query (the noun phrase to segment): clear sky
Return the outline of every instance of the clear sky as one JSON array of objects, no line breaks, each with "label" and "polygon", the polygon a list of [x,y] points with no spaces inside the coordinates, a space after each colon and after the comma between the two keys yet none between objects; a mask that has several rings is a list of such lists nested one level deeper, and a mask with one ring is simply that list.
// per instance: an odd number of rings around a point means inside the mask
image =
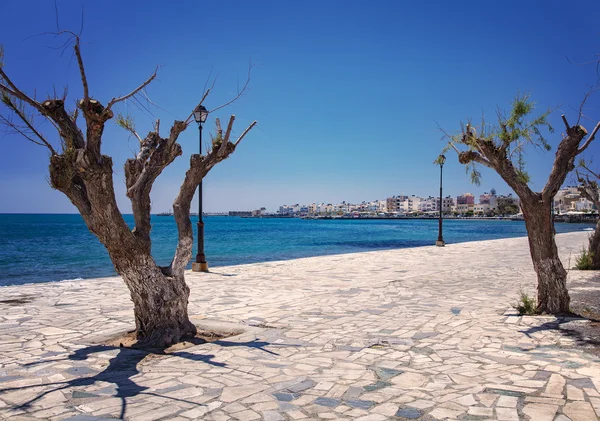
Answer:
[{"label": "clear sky", "polygon": [[[573,122],[588,85],[595,81],[595,67],[575,64],[593,60],[600,51],[600,30],[597,23],[600,7],[598,0],[572,2],[556,1],[251,1],[105,1],[57,0],[61,28],[78,31],[83,17],[82,47],[92,95],[105,104],[114,96],[125,94],[148,77],[156,65],[161,65],[158,79],[146,92],[158,107],[150,106],[151,114],[140,112],[133,102],[121,109],[135,115],[137,130],[145,135],[154,118],[161,118],[163,130],[176,118],[185,119],[199,99],[210,72],[219,75],[214,92],[205,103],[209,109],[227,101],[245,79],[249,59],[256,65],[252,73],[251,90],[232,106],[214,113],[206,126],[205,135],[213,128],[213,118],[236,114],[237,135],[255,118],[259,123],[230,158],[214,168],[205,180],[205,211],[247,210],[264,206],[273,211],[280,204],[374,200],[400,194],[438,195],[440,169],[432,164],[444,144],[438,125],[450,132],[458,131],[462,120],[495,117],[496,107],[507,108],[517,92],[530,92],[540,111],[556,107],[552,120],[558,131],[549,139],[554,148],[560,141],[561,111]],[[31,36],[56,29],[54,3],[48,0],[7,0],[0,2],[0,43],[5,46],[5,71],[27,92],[42,98],[68,84],[72,101],[80,95],[77,66],[70,53],[51,48],[62,43],[51,36]],[[48,151],[13,135],[0,133],[0,212],[75,212],[75,208],[47,183]],[[191,126],[179,139],[185,151],[157,181],[152,195],[154,212],[169,210],[189,161],[187,157],[198,149],[197,128]],[[104,153],[115,157],[115,182],[122,212],[131,212],[124,194],[123,161],[133,154],[137,141],[110,122],[104,134]],[[482,186],[473,186],[453,153],[444,167],[446,193],[454,196],[468,191],[478,195],[495,187],[500,194],[511,191],[498,176],[484,168]],[[553,152],[531,151],[527,156],[533,189],[542,189],[552,163]],[[583,123],[590,131],[600,116],[600,92],[587,103]],[[600,160],[600,137],[587,151]]]}]

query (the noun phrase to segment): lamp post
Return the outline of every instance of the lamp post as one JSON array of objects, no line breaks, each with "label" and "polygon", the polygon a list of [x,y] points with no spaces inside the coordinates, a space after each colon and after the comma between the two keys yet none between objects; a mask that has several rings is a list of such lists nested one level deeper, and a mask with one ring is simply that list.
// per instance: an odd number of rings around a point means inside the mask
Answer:
[{"label": "lamp post", "polygon": [[[196,272],[208,272],[208,264],[205,257],[204,250],[204,224],[202,216],[203,214],[203,198],[202,181],[201,179],[198,186],[199,194],[199,204],[197,229],[198,243],[198,248],[195,262],[192,263],[192,270]],[[198,123],[199,131],[199,153],[202,154],[202,134],[203,124],[207,119],[209,112],[204,106],[199,105],[193,110],[194,120]]]},{"label": "lamp post", "polygon": [[442,233],[443,208],[442,187],[442,178],[443,166],[445,162],[446,158],[443,154],[438,157],[437,163],[438,162],[440,166],[440,190],[439,213],[439,223],[438,238],[436,242],[436,246],[444,247],[445,244]]}]

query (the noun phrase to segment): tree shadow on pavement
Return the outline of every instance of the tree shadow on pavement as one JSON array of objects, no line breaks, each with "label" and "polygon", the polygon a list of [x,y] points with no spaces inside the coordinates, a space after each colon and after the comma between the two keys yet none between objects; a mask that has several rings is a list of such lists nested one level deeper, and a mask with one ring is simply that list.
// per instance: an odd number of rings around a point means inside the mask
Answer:
[{"label": "tree shadow on pavement", "polygon": [[556,331],[562,335],[573,340],[573,345],[578,348],[592,353],[597,356],[600,356],[600,323],[595,320],[590,320],[583,317],[571,317],[567,318],[562,318],[544,323],[538,326],[533,326],[525,330],[520,331],[531,338],[534,333],[546,331]]},{"label": "tree shadow on pavement", "polygon": [[[119,419],[123,419],[126,415],[127,405],[127,398],[131,398],[141,394],[150,395],[192,404],[197,406],[202,404],[149,392],[148,388],[137,384],[132,378],[140,373],[138,366],[148,355],[183,358],[191,361],[204,363],[217,367],[228,367],[225,363],[214,361],[215,354],[196,354],[191,352],[179,351],[168,354],[106,345],[94,345],[79,349],[72,353],[66,358],[42,361],[25,364],[24,367],[29,367],[39,364],[63,361],[85,361],[93,354],[118,350],[118,353],[108,360],[108,365],[99,373],[73,379],[66,381],[17,387],[11,387],[0,389],[0,394],[12,391],[23,390],[34,388],[54,386],[50,389],[40,393],[33,398],[14,407],[14,409],[29,410],[35,402],[51,393],[72,388],[91,386],[99,382],[112,383],[116,388],[116,393],[110,396],[122,399]],[[231,346],[244,346],[257,349],[271,354],[279,355],[263,348],[271,343],[258,341],[240,342],[217,341],[213,343],[226,347]],[[68,374],[77,375],[79,370],[85,374],[90,374],[91,369],[84,366],[74,366],[67,370]],[[105,396],[86,392],[79,394],[81,398],[103,397]]]}]

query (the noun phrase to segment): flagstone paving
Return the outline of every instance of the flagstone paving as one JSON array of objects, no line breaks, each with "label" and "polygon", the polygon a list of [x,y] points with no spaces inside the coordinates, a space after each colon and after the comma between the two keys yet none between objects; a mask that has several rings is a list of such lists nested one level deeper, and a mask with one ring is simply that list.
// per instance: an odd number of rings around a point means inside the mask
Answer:
[{"label": "flagstone paving", "polygon": [[[588,321],[543,317],[519,317],[511,308],[522,288],[534,296],[535,280],[525,238],[448,245],[443,248],[429,247],[318,257],[288,261],[214,268],[210,274],[188,273],[187,278],[191,288],[190,313],[196,323],[225,322],[245,328],[242,334],[211,343],[194,346],[166,356],[101,345],[101,339],[126,331],[134,326],[130,299],[119,277],[0,288],[0,417],[18,420],[39,419],[85,421],[121,418],[133,420],[256,420],[355,419],[363,421],[396,420],[498,420],[573,421],[596,420],[600,412],[600,361],[575,346],[579,338],[565,335],[555,328]],[[572,266],[588,234],[583,232],[557,235],[564,266]],[[593,272],[569,271],[569,288],[596,288]]]}]

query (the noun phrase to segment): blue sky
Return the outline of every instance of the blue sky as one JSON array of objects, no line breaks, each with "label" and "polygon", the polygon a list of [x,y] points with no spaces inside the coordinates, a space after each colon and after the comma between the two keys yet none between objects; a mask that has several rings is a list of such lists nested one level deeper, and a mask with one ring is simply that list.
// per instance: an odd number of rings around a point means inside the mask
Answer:
[{"label": "blue sky", "polygon": [[[458,131],[462,120],[495,117],[496,107],[508,108],[517,91],[530,93],[541,111],[556,107],[552,120],[558,130],[549,140],[554,147],[560,142],[561,111],[573,122],[588,85],[595,81],[595,68],[568,62],[587,62],[600,53],[600,30],[597,25],[600,1],[577,1],[568,6],[558,1],[449,2],[365,1],[192,1],[182,2],[110,0],[95,2],[57,0],[61,28],[78,30],[84,13],[82,47],[92,95],[104,103],[129,91],[148,77],[156,65],[161,65],[158,79],[146,92],[158,107],[150,107],[151,116],[129,103],[121,110],[134,115],[138,131],[145,135],[154,118],[161,118],[163,130],[176,118],[184,119],[197,103],[210,72],[219,75],[215,90],[205,103],[209,109],[227,101],[245,79],[249,60],[257,66],[252,71],[251,90],[233,105],[214,114],[206,125],[205,134],[213,128],[212,118],[235,114],[237,135],[255,118],[259,123],[230,158],[214,169],[205,180],[205,211],[245,210],[265,206],[273,211],[279,204],[375,200],[398,194],[437,195],[440,171],[432,163],[444,145],[438,125],[450,132]],[[68,84],[72,101],[80,95],[77,67],[70,53],[51,48],[61,43],[50,36],[31,36],[56,29],[54,6],[52,1],[1,1],[0,43],[5,46],[5,69],[24,90],[41,97]],[[73,205],[46,183],[48,152],[13,135],[0,133],[0,212],[75,212]],[[191,127],[179,138],[185,153],[157,180],[153,194],[153,212],[169,210],[188,164],[189,154],[197,151],[197,128]],[[114,156],[117,192],[122,212],[131,212],[124,190],[122,165],[136,147],[136,141],[109,122],[104,137],[104,153]],[[502,179],[484,168],[482,186],[473,186],[453,153],[444,167],[446,194],[481,193],[495,187],[499,193],[510,192]],[[527,156],[533,189],[541,189],[552,165],[553,152],[531,151]],[[585,113],[593,120],[600,120],[600,93],[586,104]],[[588,150],[588,156],[599,156],[600,138]],[[583,120],[589,131],[597,121]]]}]

